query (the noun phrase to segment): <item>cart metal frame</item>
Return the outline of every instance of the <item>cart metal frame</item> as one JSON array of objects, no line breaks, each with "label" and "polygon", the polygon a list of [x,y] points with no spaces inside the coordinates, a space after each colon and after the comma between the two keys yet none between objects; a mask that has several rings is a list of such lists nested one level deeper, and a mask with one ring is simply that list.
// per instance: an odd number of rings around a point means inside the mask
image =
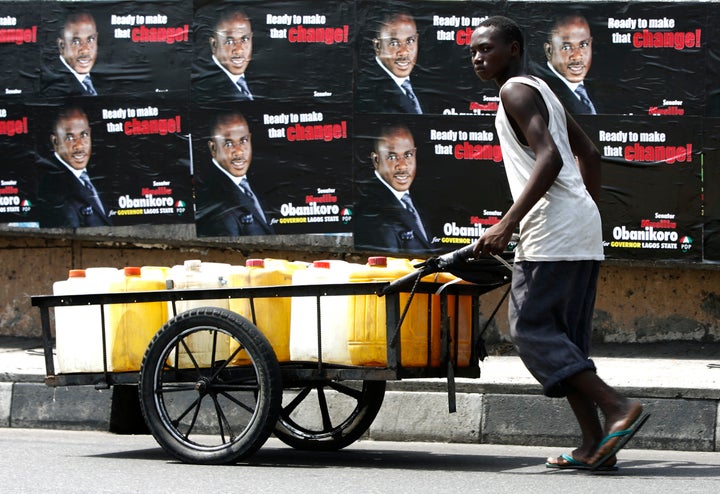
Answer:
[{"label": "cart metal frame", "polygon": [[[169,452],[183,461],[193,463],[233,463],[255,452],[273,432],[285,442],[299,449],[341,449],[360,437],[369,427],[381,405],[386,381],[414,378],[447,378],[449,411],[455,410],[455,377],[476,378],[480,376],[479,361],[486,356],[482,335],[505,298],[507,290],[481,330],[480,323],[479,296],[510,282],[508,275],[488,285],[415,282],[412,290],[388,291],[388,282],[177,290],[71,295],[49,295],[33,296],[30,303],[40,309],[46,372],[45,383],[50,386],[93,385],[100,390],[115,385],[138,385],[145,419],[156,440]],[[321,320],[321,297],[374,295],[386,297],[387,365],[380,367],[364,367],[323,363],[320,332]],[[254,319],[254,299],[279,297],[315,297],[317,305],[318,362],[278,362],[269,344],[253,321],[221,309],[194,310],[177,315],[176,302],[240,298],[249,298]],[[149,345],[141,369],[136,372],[108,372],[105,305],[167,301],[172,304],[173,317],[158,332]],[[98,306],[102,337],[103,373],[58,374],[55,370],[50,309],[58,306]],[[226,362],[217,368],[188,370],[178,368],[169,369],[169,338],[177,336],[160,333],[177,332],[175,326],[184,324],[184,330],[192,329],[193,317],[205,325],[208,318],[220,321],[219,328],[224,331],[221,316],[228,320],[228,335],[239,339],[240,345],[249,352],[252,347],[256,356],[249,367],[236,368]],[[440,366],[406,367],[401,365],[401,326],[405,314],[400,305],[400,293],[409,293],[408,307],[414,297],[440,296],[441,333]],[[177,425],[185,416],[171,420],[165,410],[170,385],[180,387],[182,382],[195,387],[202,399],[213,385],[217,388],[212,395],[218,414],[221,441],[211,446],[197,443],[194,438],[195,417],[186,432]],[[472,345],[469,366],[459,368],[451,357],[457,354],[457,320],[451,328],[449,300],[459,300],[459,296],[470,296],[472,300]],[[233,402],[252,413],[241,433],[234,430],[230,420],[219,409],[217,397],[230,394],[228,387],[212,380],[221,372],[226,384],[236,378],[248,383],[255,401],[248,405],[236,397]],[[308,426],[297,424],[290,414],[301,398],[311,393],[317,394],[321,407],[322,425]],[[332,389],[353,396],[358,403],[340,425],[332,424],[327,412],[326,391]],[[283,395],[293,389],[291,404],[282,405]],[[344,382],[360,383],[360,388],[345,387]],[[153,346],[168,344],[164,350]],[[180,340],[172,340],[178,349]],[[428,342],[431,329],[428,322]]]}]

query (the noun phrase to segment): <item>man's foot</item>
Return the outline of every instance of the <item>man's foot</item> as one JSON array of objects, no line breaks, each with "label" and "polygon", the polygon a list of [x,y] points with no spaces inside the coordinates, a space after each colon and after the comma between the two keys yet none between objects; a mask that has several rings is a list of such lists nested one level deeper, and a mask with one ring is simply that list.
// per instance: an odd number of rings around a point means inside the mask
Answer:
[{"label": "man's foot", "polygon": [[643,406],[638,402],[633,402],[627,410],[623,418],[608,421],[607,434],[598,447],[598,449],[589,461],[592,470],[596,469],[603,465],[610,457],[615,455],[618,451],[624,447],[627,443],[644,424],[649,417],[649,414],[642,414]]},{"label": "man's foot", "polygon": [[[563,454],[556,458],[549,457],[546,461],[546,468],[563,469],[591,470],[591,465],[587,462],[567,454]],[[616,465],[617,460],[615,456],[611,456],[601,465],[594,470],[601,471],[614,471],[618,469]]]}]

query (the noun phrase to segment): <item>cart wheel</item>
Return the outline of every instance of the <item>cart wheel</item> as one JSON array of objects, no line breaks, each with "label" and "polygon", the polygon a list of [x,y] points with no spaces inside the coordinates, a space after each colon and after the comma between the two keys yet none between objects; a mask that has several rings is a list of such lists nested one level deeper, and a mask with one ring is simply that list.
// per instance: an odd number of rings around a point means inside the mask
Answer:
[{"label": "cart wheel", "polygon": [[144,356],[140,379],[140,400],[144,418],[153,436],[166,451],[183,462],[203,464],[228,464],[250,456],[265,443],[278,419],[282,397],[282,379],[278,362],[268,341],[253,324],[233,312],[217,308],[205,307],[187,311],[170,320],[154,337]]},{"label": "cart wheel", "polygon": [[386,381],[347,381],[339,382],[329,381],[320,383],[310,383],[304,387],[288,388],[284,390],[282,410],[274,432],[275,436],[288,445],[300,450],[333,451],[341,449],[351,444],[361,437],[369,428],[379,411],[383,401],[386,385]]}]

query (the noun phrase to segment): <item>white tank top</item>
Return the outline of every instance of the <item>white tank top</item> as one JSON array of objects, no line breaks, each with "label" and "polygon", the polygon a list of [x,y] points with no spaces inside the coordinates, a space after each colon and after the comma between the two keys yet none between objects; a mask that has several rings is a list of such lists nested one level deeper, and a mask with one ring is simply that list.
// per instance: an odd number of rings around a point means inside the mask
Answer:
[{"label": "white tank top", "polygon": [[[567,135],[567,125],[564,107],[543,80],[527,77],[512,77],[504,85],[511,82],[526,84],[538,90],[546,105],[549,117],[549,130],[562,158],[563,165],[554,183],[520,222],[520,241],[516,249],[515,261],[526,261],[604,260],[601,219],[598,208],[586,188],[572,152]],[[496,117],[496,128],[502,151],[505,169],[512,195],[515,201],[526,185],[535,164],[535,156],[532,149],[519,141],[508,119],[501,102]]]}]

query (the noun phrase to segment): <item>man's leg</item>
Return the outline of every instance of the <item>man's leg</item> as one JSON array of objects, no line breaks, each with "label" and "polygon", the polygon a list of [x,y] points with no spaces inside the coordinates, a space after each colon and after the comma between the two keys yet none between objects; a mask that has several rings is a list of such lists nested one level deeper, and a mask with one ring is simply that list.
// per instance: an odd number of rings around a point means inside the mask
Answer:
[{"label": "man's leg", "polygon": [[600,422],[597,409],[596,404],[581,393],[577,392],[568,393],[567,399],[580,427],[582,436],[582,442],[579,448],[573,451],[572,456],[576,459],[587,463],[591,459],[604,435],[602,426]]},{"label": "man's leg", "polygon": [[566,381],[586,399],[597,404],[605,417],[604,435],[628,428],[642,414],[642,406],[639,400],[629,399],[619,394],[615,389],[608,385],[592,371],[584,371],[570,377]]}]

